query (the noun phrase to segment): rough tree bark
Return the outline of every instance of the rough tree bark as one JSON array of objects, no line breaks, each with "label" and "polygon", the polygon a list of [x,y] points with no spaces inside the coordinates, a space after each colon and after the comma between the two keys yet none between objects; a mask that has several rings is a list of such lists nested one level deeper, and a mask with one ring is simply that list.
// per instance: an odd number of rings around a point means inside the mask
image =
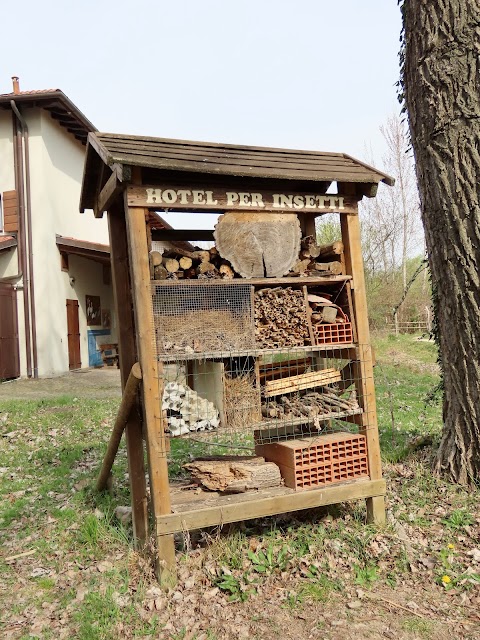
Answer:
[{"label": "rough tree bark", "polygon": [[443,434],[437,457],[437,471],[446,474],[458,483],[469,484],[480,480],[480,145],[480,4],[478,0],[405,0],[402,7],[404,20],[403,87],[416,161],[424,227],[434,290],[439,342],[444,377]]}]

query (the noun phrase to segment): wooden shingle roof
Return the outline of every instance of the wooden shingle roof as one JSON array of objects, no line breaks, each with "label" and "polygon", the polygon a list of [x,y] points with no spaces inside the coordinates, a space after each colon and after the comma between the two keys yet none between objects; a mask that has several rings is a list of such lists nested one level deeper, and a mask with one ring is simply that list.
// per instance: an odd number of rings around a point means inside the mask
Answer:
[{"label": "wooden shingle roof", "polygon": [[382,181],[390,185],[394,183],[393,178],[343,153],[332,153],[211,143],[94,132],[89,135],[89,140],[107,165],[117,164],[171,170],[226,175],[325,182],[332,181],[370,183]]},{"label": "wooden shingle roof", "polygon": [[370,185],[382,182],[393,186],[394,178],[346,154],[213,143],[96,132],[88,134],[88,140],[80,210],[94,208],[95,194],[98,187],[98,178],[102,162],[115,172],[121,182],[129,182],[132,166],[160,172],[164,176],[166,172],[190,174],[201,174],[222,177],[261,179],[281,181],[295,181],[304,187],[308,183],[321,183],[325,190],[330,182],[352,183]]}]

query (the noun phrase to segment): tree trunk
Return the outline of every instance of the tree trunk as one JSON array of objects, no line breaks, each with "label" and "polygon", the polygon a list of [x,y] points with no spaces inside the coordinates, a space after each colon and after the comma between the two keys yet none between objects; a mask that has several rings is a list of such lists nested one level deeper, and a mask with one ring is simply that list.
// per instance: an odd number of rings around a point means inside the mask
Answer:
[{"label": "tree trunk", "polygon": [[438,472],[447,473],[456,483],[469,484],[480,479],[480,209],[480,149],[480,6],[477,0],[405,0],[403,7],[405,36],[403,83],[417,168],[427,246],[434,290],[439,343],[444,376],[443,433],[436,464]]}]

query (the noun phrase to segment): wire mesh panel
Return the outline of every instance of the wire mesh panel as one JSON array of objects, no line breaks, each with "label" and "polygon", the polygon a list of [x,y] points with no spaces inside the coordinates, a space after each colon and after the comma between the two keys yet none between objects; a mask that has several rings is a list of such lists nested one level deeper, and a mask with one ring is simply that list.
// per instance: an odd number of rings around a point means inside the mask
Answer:
[{"label": "wire mesh panel", "polygon": [[236,350],[254,347],[254,331],[252,301],[252,288],[248,285],[233,285],[195,284],[195,286],[180,283],[175,286],[152,285],[153,314],[157,354],[189,355],[228,350]]},{"label": "wire mesh panel", "polygon": [[[202,460],[210,467],[212,459],[230,464],[248,465],[248,460],[264,459],[265,467],[255,466],[255,474],[267,473],[273,464],[280,482],[296,490],[316,487],[368,475],[366,432],[375,424],[374,407],[369,405],[370,392],[364,362],[369,356],[368,347],[353,343],[355,335],[351,305],[344,285],[308,285],[270,286],[237,282],[233,283],[185,282],[152,283],[153,318],[159,376],[159,395],[162,400],[162,423],[170,442],[170,474],[191,479],[187,473]],[[292,456],[288,465],[274,457],[284,444]]]},{"label": "wire mesh panel", "polygon": [[[215,353],[214,357],[190,356],[168,357],[159,380],[162,390],[164,426],[170,439],[171,473],[185,475],[184,465],[194,460],[216,456],[260,456],[273,461],[269,447],[285,443],[300,442],[299,449],[308,450],[308,457],[317,456],[318,468],[307,472],[299,471],[294,464],[284,471],[279,464],[284,483],[296,490],[368,475],[365,456],[358,460],[357,449],[343,446],[342,459],[333,461],[328,470],[319,457],[326,448],[322,440],[329,434],[355,435],[356,444],[359,428],[362,434],[363,456],[366,448],[365,434],[369,427],[372,408],[368,404],[361,361],[361,348],[311,346],[289,350],[251,350],[243,355],[226,351]],[[329,450],[333,451],[338,446],[333,444]]]}]

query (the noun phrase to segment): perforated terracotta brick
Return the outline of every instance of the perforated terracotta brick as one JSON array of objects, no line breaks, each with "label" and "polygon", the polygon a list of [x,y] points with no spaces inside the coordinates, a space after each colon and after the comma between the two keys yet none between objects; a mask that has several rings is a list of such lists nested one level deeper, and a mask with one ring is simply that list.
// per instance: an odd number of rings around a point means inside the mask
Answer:
[{"label": "perforated terracotta brick", "polygon": [[316,345],[329,344],[341,344],[353,342],[353,331],[351,322],[344,322],[346,323],[324,324],[314,324],[313,329]]},{"label": "perforated terracotta brick", "polygon": [[368,466],[366,438],[362,435],[341,432],[307,439],[299,439],[262,445],[261,455],[268,461],[275,462],[279,467],[286,486],[295,489],[306,489],[368,476],[369,472]]}]

